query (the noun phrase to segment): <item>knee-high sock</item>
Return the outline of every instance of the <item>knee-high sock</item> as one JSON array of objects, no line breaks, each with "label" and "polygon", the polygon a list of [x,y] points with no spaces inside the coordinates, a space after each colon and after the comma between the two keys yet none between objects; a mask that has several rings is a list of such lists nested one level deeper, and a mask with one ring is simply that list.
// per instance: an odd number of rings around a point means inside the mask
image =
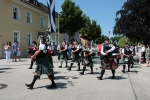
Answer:
[{"label": "knee-high sock", "polygon": [[86,69],[85,65],[83,68],[83,72],[82,72],[84,75],[84,72]]},{"label": "knee-high sock", "polygon": [[103,68],[101,71],[101,76],[102,78],[105,72],[105,70]]},{"label": "knee-high sock", "polygon": [[91,71],[92,73],[93,71],[93,67],[90,67]]},{"label": "knee-high sock", "polygon": [[34,74],[33,80],[31,84],[33,86],[35,83],[37,79],[38,78],[40,77],[35,75]]},{"label": "knee-high sock", "polygon": [[112,75],[114,78],[115,74],[115,70],[111,70],[112,71]]},{"label": "knee-high sock", "polygon": [[55,85],[54,79],[53,75],[50,75],[48,76],[52,83],[52,85]]},{"label": "knee-high sock", "polygon": [[123,65],[123,71],[125,71],[126,65]]},{"label": "knee-high sock", "polygon": [[34,62],[31,60],[31,63],[30,68],[32,68]]},{"label": "knee-high sock", "polygon": [[63,60],[61,60],[61,65],[59,66],[62,66],[63,62]]},{"label": "knee-high sock", "polygon": [[130,65],[128,65],[128,71],[130,71]]},{"label": "knee-high sock", "polygon": [[80,70],[80,63],[78,63],[78,70]]},{"label": "knee-high sock", "polygon": [[66,59],[65,63],[66,61],[66,67],[68,62]]}]

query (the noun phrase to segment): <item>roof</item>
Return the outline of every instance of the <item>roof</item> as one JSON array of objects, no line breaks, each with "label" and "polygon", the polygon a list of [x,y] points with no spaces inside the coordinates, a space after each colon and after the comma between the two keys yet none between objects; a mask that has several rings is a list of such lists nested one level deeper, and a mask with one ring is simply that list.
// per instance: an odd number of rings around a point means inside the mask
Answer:
[{"label": "roof", "polygon": [[[42,3],[37,1],[37,5],[36,6],[33,2],[33,0],[21,0],[21,1],[30,5],[46,13],[48,13],[48,7]],[[58,13],[56,11],[55,13],[55,17],[58,17]]]}]

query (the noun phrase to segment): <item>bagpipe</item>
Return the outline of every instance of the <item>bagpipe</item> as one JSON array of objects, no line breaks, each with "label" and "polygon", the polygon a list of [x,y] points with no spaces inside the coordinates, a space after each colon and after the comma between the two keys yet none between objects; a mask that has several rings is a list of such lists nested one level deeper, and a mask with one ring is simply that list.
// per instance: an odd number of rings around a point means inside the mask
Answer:
[{"label": "bagpipe", "polygon": [[[72,47],[71,45],[71,50],[75,51],[77,48],[77,46],[73,45]],[[72,59],[75,59],[75,53],[72,53]]]},{"label": "bagpipe", "polygon": [[30,46],[32,47],[28,47],[28,55],[31,56],[35,54],[35,52],[39,49],[36,47]]}]

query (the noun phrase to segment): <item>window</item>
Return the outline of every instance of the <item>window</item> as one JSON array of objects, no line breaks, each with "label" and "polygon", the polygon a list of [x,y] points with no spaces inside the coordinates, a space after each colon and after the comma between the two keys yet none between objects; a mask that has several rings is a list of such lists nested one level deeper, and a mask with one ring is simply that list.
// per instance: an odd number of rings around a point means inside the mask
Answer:
[{"label": "window", "polygon": [[20,32],[18,31],[13,31],[13,41],[16,41],[20,43]]},{"label": "window", "polygon": [[18,20],[20,20],[20,12],[19,7],[15,6],[13,6],[13,19]]},{"label": "window", "polygon": [[32,13],[29,11],[27,11],[27,23],[32,23]]},{"label": "window", "polygon": [[31,45],[32,43],[32,34],[31,33],[27,33],[27,45]]},{"label": "window", "polygon": [[41,17],[40,22],[40,26],[44,27],[45,25],[44,26],[45,22],[44,21],[44,17]]},{"label": "window", "polygon": [[33,0],[33,2],[36,6],[37,4],[37,0]]}]

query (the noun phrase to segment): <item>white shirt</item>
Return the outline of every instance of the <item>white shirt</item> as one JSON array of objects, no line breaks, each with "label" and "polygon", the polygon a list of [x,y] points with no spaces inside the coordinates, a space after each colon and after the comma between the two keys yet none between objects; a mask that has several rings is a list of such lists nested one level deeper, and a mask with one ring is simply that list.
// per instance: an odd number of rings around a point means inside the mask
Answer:
[{"label": "white shirt", "polygon": [[[111,52],[115,50],[115,46],[111,44],[110,43],[111,49],[107,51],[110,52]],[[101,53],[102,55],[106,55],[107,54],[103,52],[104,50],[103,49],[103,45],[102,43]]]},{"label": "white shirt", "polygon": [[44,44],[40,44],[39,46],[39,50],[44,50],[46,47],[46,45]]},{"label": "white shirt", "polygon": [[60,50],[60,43],[57,47],[57,50]]},{"label": "white shirt", "polygon": [[142,48],[141,52],[145,52],[146,50],[145,46],[142,46]]}]

